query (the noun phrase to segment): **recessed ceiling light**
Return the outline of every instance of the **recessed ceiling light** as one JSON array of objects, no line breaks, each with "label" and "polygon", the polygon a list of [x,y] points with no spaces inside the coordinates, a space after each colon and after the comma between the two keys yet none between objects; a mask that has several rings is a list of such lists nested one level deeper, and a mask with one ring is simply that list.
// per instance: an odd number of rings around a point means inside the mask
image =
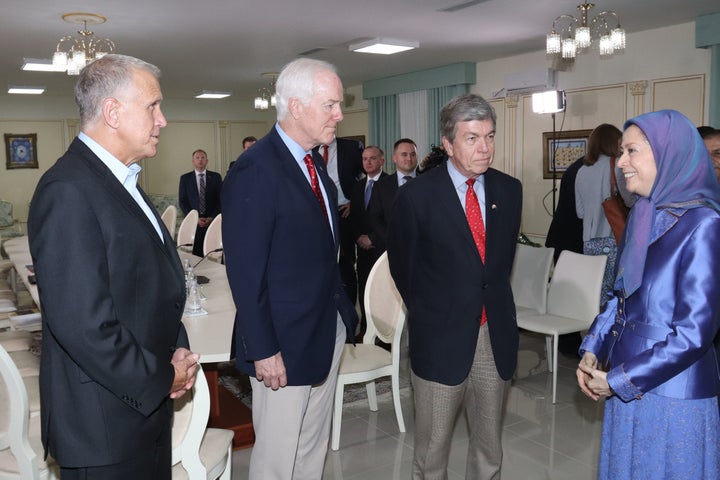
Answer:
[{"label": "recessed ceiling light", "polygon": [[8,94],[41,94],[45,92],[45,87],[18,86],[8,86]]},{"label": "recessed ceiling light", "polygon": [[23,58],[23,64],[21,69],[25,71],[33,71],[56,72],[64,72],[67,68],[62,68],[58,66],[54,65],[51,59],[43,59]]},{"label": "recessed ceiling light", "polygon": [[415,41],[411,41],[383,38],[376,38],[366,41],[350,45],[349,50],[360,53],[368,53],[389,55],[417,48],[419,47],[419,43]]},{"label": "recessed ceiling light", "polygon": [[202,90],[195,95],[195,98],[202,99],[220,99],[228,97],[232,95],[232,92],[212,91]]}]

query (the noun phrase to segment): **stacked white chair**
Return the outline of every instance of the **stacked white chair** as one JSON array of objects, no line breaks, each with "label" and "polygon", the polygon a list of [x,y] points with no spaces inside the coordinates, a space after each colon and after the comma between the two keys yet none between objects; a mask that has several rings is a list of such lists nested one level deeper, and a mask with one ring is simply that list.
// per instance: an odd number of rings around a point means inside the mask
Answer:
[{"label": "stacked white chair", "polygon": [[[33,416],[31,403],[28,396],[27,386],[34,384],[37,392],[38,377],[22,377],[5,349],[0,346],[0,378],[2,382],[0,386],[0,480],[28,480],[55,479],[59,478],[59,472],[52,458],[43,461],[43,448],[41,443],[39,417],[36,412]],[[39,409],[39,394],[36,400]]]},{"label": "stacked white chair", "polygon": [[552,402],[556,403],[558,340],[559,335],[578,332],[588,329],[599,311],[601,288],[607,257],[603,255],[596,256],[584,255],[564,250],[560,255],[551,279],[547,299],[547,312],[528,315],[518,319],[518,326],[526,330],[546,335],[548,340],[552,340],[552,358],[548,353],[548,365],[553,374],[552,391]]}]

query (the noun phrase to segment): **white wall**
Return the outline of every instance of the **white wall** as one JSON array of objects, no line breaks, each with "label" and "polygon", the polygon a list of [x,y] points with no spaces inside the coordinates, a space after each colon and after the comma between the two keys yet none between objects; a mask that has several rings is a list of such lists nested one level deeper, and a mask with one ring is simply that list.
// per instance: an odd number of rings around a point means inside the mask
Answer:
[{"label": "white wall", "polygon": [[[629,35],[625,54],[601,61],[596,53],[580,55],[571,69],[557,73],[558,88],[568,90],[568,108],[563,129],[590,129],[605,121],[620,126],[628,116],[658,108],[679,108],[700,124],[707,121],[709,97],[705,91],[711,63],[709,51],[694,48],[694,22]],[[208,150],[211,167],[224,175],[228,164],[239,154],[241,138],[247,135],[263,136],[274,122],[275,111],[255,112],[249,101],[221,100],[207,101],[167,99],[161,105],[170,125],[162,132],[158,157],[144,161],[145,173],[141,181],[147,192],[174,194],[179,174],[190,170],[190,154],[196,147]],[[13,201],[17,218],[24,220],[27,214],[27,206],[40,175],[63,153],[73,134],[78,111],[71,98],[0,95],[0,129],[5,133],[38,133],[38,150],[40,169],[6,171],[0,161],[0,198]],[[496,167],[520,178],[524,184],[524,202],[523,231],[539,238],[545,235],[551,218],[542,207],[542,197],[551,190],[552,182],[542,178],[541,133],[552,130],[551,117],[534,115],[527,106],[528,97],[492,99],[492,103],[498,112],[498,129]],[[543,49],[536,52],[477,64],[477,84],[470,90],[491,99],[492,92],[502,89],[505,75],[550,66]],[[362,99],[362,86],[346,86],[345,92],[354,95],[353,106],[344,106],[345,119],[338,129],[338,136],[367,135],[367,102]],[[640,98],[631,94],[631,83],[648,80],[648,93]]]}]

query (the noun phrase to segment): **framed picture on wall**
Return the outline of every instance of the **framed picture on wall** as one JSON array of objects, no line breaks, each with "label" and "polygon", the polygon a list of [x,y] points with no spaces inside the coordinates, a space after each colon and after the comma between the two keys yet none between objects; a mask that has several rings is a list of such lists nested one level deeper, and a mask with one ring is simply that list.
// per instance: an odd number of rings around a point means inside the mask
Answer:
[{"label": "framed picture on wall", "polygon": [[557,177],[561,179],[562,175],[573,162],[586,154],[588,139],[593,129],[588,129],[584,130],[575,130],[556,132],[543,132],[543,179],[549,179],[553,178],[553,169],[555,170]]},{"label": "framed picture on wall", "polygon": [[38,168],[37,149],[37,134],[4,134],[5,145],[6,149],[6,169],[34,168]]}]

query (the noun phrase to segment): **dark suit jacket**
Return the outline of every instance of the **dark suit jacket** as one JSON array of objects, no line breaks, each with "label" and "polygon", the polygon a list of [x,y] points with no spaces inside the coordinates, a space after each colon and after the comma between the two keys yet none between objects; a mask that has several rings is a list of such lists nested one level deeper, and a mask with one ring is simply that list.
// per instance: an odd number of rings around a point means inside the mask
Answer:
[{"label": "dark suit jacket", "polygon": [[206,170],[206,203],[204,212],[199,212],[199,196],[197,183],[194,170],[181,176],[179,187],[179,204],[182,211],[186,215],[193,209],[197,209],[201,217],[216,217],[221,211],[221,205],[220,196],[222,184],[222,178],[219,173]]},{"label": "dark suit jacket", "polygon": [[[342,315],[349,332],[354,333],[357,315],[343,288],[337,261],[338,247],[338,209],[330,208],[334,237],[306,178],[276,130],[272,128],[269,133],[239,157],[224,182],[222,192],[223,214],[223,240],[228,278],[237,310],[233,337],[237,367],[250,375],[255,375],[253,362],[281,352],[286,369],[289,385],[313,385],[325,379],[329,373],[335,342],[338,310]],[[337,204],[337,193],[323,166],[322,157],[315,156],[315,166],[332,206]]]},{"label": "dark suit jacket", "polygon": [[63,467],[108,465],[132,458],[139,452],[147,450],[172,418],[172,404],[168,395],[175,376],[170,362],[174,348],[189,345],[181,320],[185,298],[184,274],[173,241],[147,197],[143,197],[154,213],[163,234],[164,244],[143,211],[111,172],[82,141],[75,139],[65,154],[42,176],[32,200],[28,223],[30,246],[42,306],[43,328],[40,376],[42,432],[44,446]]},{"label": "dark suit jacket", "polygon": [[367,214],[370,230],[369,236],[375,246],[381,253],[385,251],[387,247],[387,233],[388,227],[392,213],[392,208],[396,194],[399,188],[397,174],[394,173],[379,180],[374,186],[372,195],[367,210]]},{"label": "dark suit jacket", "polygon": [[510,279],[521,215],[522,191],[520,181],[491,168],[485,174],[486,224],[486,264],[482,263],[467,222],[465,214],[446,167],[442,166],[423,174],[398,190],[388,234],[388,251],[391,273],[408,309],[410,352],[412,369],[420,378],[448,385],[457,385],[467,377],[474,357],[482,308],[486,307],[491,344],[498,372],[503,379],[510,379],[517,365],[518,333]]},{"label": "dark suit jacket", "polygon": [[[354,240],[356,241],[362,235],[369,235],[371,230],[366,208],[364,204],[364,196],[367,183],[367,176],[355,183],[352,194],[350,198],[351,204],[350,217],[349,215]],[[388,176],[385,172],[381,172],[380,176],[373,186],[373,194],[379,182],[383,178]]]},{"label": "dark suit jacket", "polygon": [[[337,149],[338,175],[341,188],[344,196],[350,200],[354,186],[363,172],[362,161],[362,155],[363,147],[358,141],[336,137]],[[312,152],[316,153],[319,151],[319,147],[315,147]]]},{"label": "dark suit jacket", "polygon": [[555,261],[559,256],[562,250],[569,250],[578,253],[583,253],[583,219],[578,219],[575,200],[575,181],[578,171],[583,166],[584,156],[577,160],[564,172],[560,186],[557,206],[546,237],[545,246],[555,248]]}]

